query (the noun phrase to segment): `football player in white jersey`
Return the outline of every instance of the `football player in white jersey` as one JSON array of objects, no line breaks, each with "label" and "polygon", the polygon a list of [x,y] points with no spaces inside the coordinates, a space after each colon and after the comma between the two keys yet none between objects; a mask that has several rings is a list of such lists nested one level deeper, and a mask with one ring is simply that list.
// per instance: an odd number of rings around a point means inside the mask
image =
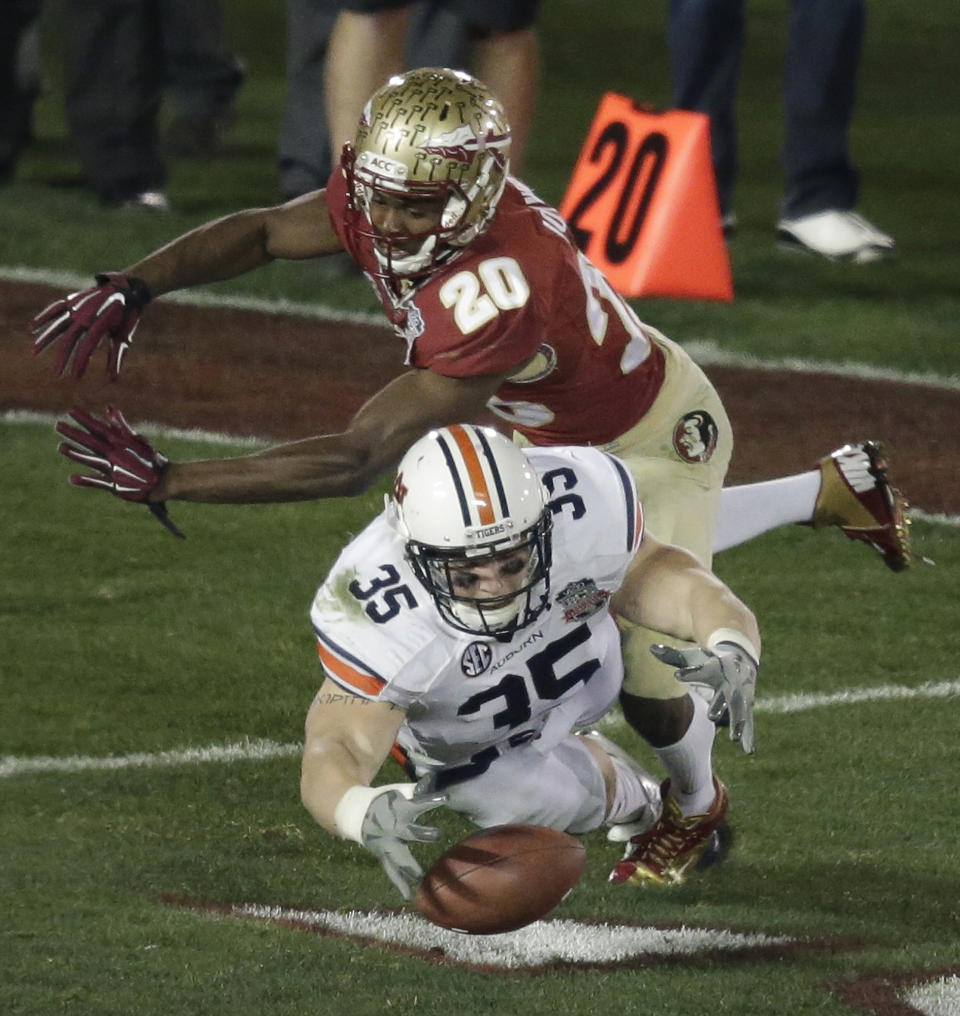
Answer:
[{"label": "football player in white jersey", "polygon": [[[753,750],[753,697],[761,640],[751,611],[690,554],[646,535],[633,480],[622,462],[597,449],[565,447],[522,450],[492,429],[458,424],[428,433],[403,456],[386,509],[344,549],[315,598],[311,614],[326,679],[307,715],[301,787],[303,803],[323,828],[371,848],[401,892],[408,896],[420,870],[407,842],[430,839],[435,831],[418,823],[421,814],[444,802],[482,827],[519,821],[583,834],[605,823],[632,823],[642,829],[610,876],[613,882],[679,882],[707,849],[727,810],[727,793],[712,771],[713,710],[730,706],[732,738]],[[662,789],[622,750],[595,732],[575,732],[603,716],[618,700],[623,674],[619,633],[613,614],[704,647],[685,650],[658,649],[685,677],[713,687],[713,704],[697,693],[690,694],[695,720],[680,743],[655,750],[669,776]],[[390,751],[405,764],[411,783],[370,786]]]}]

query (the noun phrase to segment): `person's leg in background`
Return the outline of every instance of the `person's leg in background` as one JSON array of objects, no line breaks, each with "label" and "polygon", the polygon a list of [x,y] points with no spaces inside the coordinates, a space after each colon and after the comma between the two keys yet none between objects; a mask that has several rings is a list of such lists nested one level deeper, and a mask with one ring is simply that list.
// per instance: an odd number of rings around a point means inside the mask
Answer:
[{"label": "person's leg in background", "polygon": [[785,125],[782,155],[787,187],[782,204],[783,217],[793,218],[830,208],[853,209],[858,197],[858,173],[850,161],[849,138],[862,46],[864,12],[862,0],[805,0],[790,4],[784,92]]},{"label": "person's leg in background", "polygon": [[278,153],[281,198],[287,200],[325,186],[332,169],[330,140],[325,107],[324,67],[329,41],[340,5],[333,0],[287,0],[287,29],[286,102]]},{"label": "person's leg in background", "polygon": [[539,42],[536,29],[531,26],[514,32],[500,33],[479,37],[474,44],[471,65],[477,77],[484,82],[500,100],[506,110],[512,133],[511,152],[511,174],[522,176],[525,161],[527,142],[535,110],[539,78]]},{"label": "person's leg in background", "polygon": [[6,0],[0,13],[0,185],[12,177],[21,152],[32,136],[33,105],[40,91],[39,62],[37,43],[41,10],[41,0]]},{"label": "person's leg in background", "polygon": [[163,40],[165,83],[165,93],[172,115],[166,136],[166,144],[169,154],[189,157],[208,157],[220,149],[225,134],[235,119],[235,97],[245,77],[245,66],[226,43],[220,0],[163,0],[158,4]]},{"label": "person's leg in background", "polygon": [[166,168],[160,152],[157,121],[163,86],[163,51],[153,0],[67,0],[64,6],[65,90],[66,118],[71,139],[89,183],[104,205],[164,210],[169,206],[162,190],[166,180]]},{"label": "person's leg in background", "polygon": [[855,101],[865,25],[864,0],[795,0],[790,4],[784,93],[785,131],[781,155],[787,182],[777,231],[785,244],[830,257],[862,262],[875,260],[894,251],[894,240],[853,212],[858,199],[859,175],[850,158],[849,136]]},{"label": "person's leg in background", "polygon": [[[278,154],[281,197],[289,199],[325,186],[342,147],[333,150],[328,125],[325,97],[325,62],[335,22],[342,5],[336,0],[287,0],[288,26],[287,101]],[[459,66],[464,48],[465,28],[462,21],[438,3],[418,3],[412,6],[405,41],[405,66]],[[356,121],[349,126],[351,139],[357,127]],[[386,80],[385,72],[374,88],[380,87]]]},{"label": "person's leg in background", "polygon": [[410,23],[411,3],[382,0],[378,3],[361,4],[358,9],[346,9],[342,4],[329,40],[324,79],[326,112],[331,144],[331,161],[335,164],[339,159],[343,145],[354,138],[360,115],[367,100],[390,76],[403,71],[408,27]]},{"label": "person's leg in background", "polygon": [[706,113],[710,118],[712,155],[721,213],[728,231],[734,226],[733,192],[738,166],[738,137],[735,105],[740,75],[745,35],[744,0],[670,0],[668,36],[672,67],[674,104],[677,108]]}]

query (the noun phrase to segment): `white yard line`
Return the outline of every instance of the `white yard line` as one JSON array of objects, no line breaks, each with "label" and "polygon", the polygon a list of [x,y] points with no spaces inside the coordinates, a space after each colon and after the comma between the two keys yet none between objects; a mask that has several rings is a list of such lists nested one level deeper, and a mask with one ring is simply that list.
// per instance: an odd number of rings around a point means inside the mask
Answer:
[{"label": "white yard line", "polygon": [[[233,436],[228,434],[192,429],[176,428],[154,423],[137,421],[136,430],[151,438],[172,439],[181,439],[220,445],[234,445],[241,448],[256,448],[265,447],[271,442],[258,438]],[[8,410],[0,413],[0,424],[42,424],[53,428],[58,418],[56,415],[29,410]],[[910,517],[915,520],[954,527],[960,527],[960,516],[940,513],[928,513],[911,506],[909,510]]]},{"label": "white yard line", "polygon": [[[136,425],[137,432],[156,438],[181,439],[213,444],[224,444],[247,448],[255,448],[266,447],[270,442],[260,438],[234,436],[229,434],[192,429],[177,428],[137,420]],[[30,410],[8,410],[0,413],[0,423],[11,424],[41,424],[52,428],[62,416]]]},{"label": "white yard line", "polygon": [[780,371],[822,374],[867,381],[880,381],[954,391],[960,391],[960,377],[953,375],[943,375],[915,372],[903,372],[890,368],[854,362],[838,362],[792,357],[777,359],[766,359],[723,349],[713,340],[688,340],[683,342],[683,347],[696,362],[705,367],[727,366],[764,372]]},{"label": "white yard line", "polygon": [[136,768],[158,768],[214,762],[256,761],[298,755],[302,747],[297,744],[281,744],[267,740],[257,739],[222,745],[212,745],[200,748],[184,748],[152,753],[137,753],[113,756],[92,756],[76,755],[61,757],[37,756],[24,758],[13,756],[0,756],[0,778],[40,773],[75,773],[88,771]]},{"label": "white yard line", "polygon": [[[765,359],[723,349],[712,340],[693,339],[683,342],[684,347],[697,362],[704,366],[730,366],[759,371],[788,371],[800,373],[815,373],[960,391],[960,376],[914,372],[903,372],[873,365],[850,362],[841,363],[792,357]],[[248,297],[223,295],[191,290],[164,295],[164,300],[195,306],[215,306],[305,317],[319,320],[360,324],[387,330],[388,326],[382,315],[337,310],[318,303],[300,303],[282,300],[274,301]],[[0,266],[0,280],[51,285],[67,290],[83,288],[91,284],[91,277],[72,273],[20,266]]]},{"label": "white yard line", "polygon": [[[49,773],[70,774],[89,771],[135,768],[159,768],[215,762],[257,761],[299,755],[302,745],[295,743],[283,744],[263,739],[256,739],[221,745],[212,745],[200,748],[184,748],[152,753],[139,753],[111,756],[91,756],[77,755],[62,757],[36,756],[32,757],[0,756],[0,778]],[[755,709],[759,713],[783,714],[803,712],[824,708],[874,702],[939,699],[960,696],[960,678],[952,681],[928,682],[917,686],[893,685],[848,689],[830,694],[796,694],[758,699]]]},{"label": "white yard line", "polygon": [[[189,306],[216,307],[276,314],[283,314],[333,322],[345,322],[389,330],[389,326],[382,314],[338,310],[319,303],[300,303],[283,299],[272,300],[236,295],[224,295],[196,290],[190,290],[163,295],[162,300]],[[34,283],[54,286],[67,291],[85,288],[93,284],[92,277],[74,273],[18,266],[0,266],[0,281]]]},{"label": "white yard line", "polygon": [[848,689],[830,694],[806,694],[802,693],[758,699],[754,711],[781,714],[803,712],[820,708],[871,702],[948,698],[960,695],[960,679],[949,681],[927,682],[917,686],[891,685]]}]

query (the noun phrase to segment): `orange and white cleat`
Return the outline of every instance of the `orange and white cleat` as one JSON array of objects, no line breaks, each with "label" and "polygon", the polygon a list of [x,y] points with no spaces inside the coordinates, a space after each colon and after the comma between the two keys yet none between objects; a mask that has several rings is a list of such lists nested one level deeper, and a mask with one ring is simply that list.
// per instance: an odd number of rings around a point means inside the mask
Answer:
[{"label": "orange and white cleat", "polygon": [[866,441],[847,445],[820,460],[821,486],[817,499],[812,524],[814,528],[837,526],[848,538],[866,543],[876,550],[890,569],[898,573],[909,567],[912,561],[907,513],[908,504],[902,494],[889,481],[882,447],[878,442]]},{"label": "orange and white cleat", "polygon": [[728,811],[729,801],[727,790],[720,781],[714,778],[716,797],[707,813],[684,816],[675,800],[669,793],[669,779],[661,785],[663,811],[659,820],[649,831],[633,837],[627,843],[624,856],[609,875],[609,881],[616,884],[673,886],[683,884],[692,868],[705,867],[705,857],[709,852],[718,850],[718,831]]}]

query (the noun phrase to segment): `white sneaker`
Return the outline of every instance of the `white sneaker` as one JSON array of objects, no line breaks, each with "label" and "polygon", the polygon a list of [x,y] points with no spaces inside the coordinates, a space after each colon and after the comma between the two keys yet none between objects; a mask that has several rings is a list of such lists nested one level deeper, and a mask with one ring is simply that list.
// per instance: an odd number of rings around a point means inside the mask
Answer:
[{"label": "white sneaker", "polygon": [[120,203],[120,207],[124,209],[141,210],[152,212],[166,213],[170,211],[169,200],[164,192],[157,190],[147,190],[138,193]]},{"label": "white sneaker", "polygon": [[854,212],[832,209],[793,219],[781,219],[777,224],[778,239],[784,247],[803,250],[819,254],[829,259],[841,259],[861,263],[873,262],[894,252],[895,243],[892,237],[882,232]]}]

